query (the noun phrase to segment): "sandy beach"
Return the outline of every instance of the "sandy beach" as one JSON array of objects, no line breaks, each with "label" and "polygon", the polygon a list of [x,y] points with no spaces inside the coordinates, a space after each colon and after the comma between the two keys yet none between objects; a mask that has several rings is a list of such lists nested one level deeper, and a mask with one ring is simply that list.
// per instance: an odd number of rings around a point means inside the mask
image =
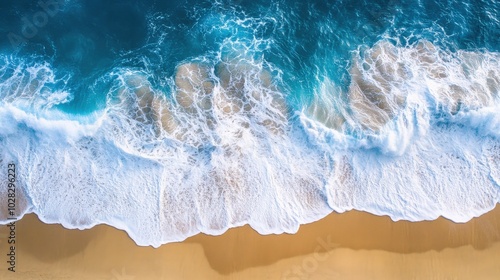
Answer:
[{"label": "sandy beach", "polygon": [[7,226],[2,226],[0,232],[0,250],[2,257],[0,279],[108,279],[112,280],[167,279],[396,279],[498,279],[500,272],[500,206],[490,212],[465,224],[457,224],[445,219],[412,223],[405,221],[394,222],[389,218],[356,211],[341,214],[333,213],[321,220],[301,227],[297,234],[269,235],[263,237],[247,226],[231,229],[221,236],[198,235],[179,243],[166,244],[157,249],[149,247],[139,247],[122,231],[103,225],[87,230],[68,230],[59,225],[42,224],[34,214],[27,215],[16,224],[16,272],[7,271]]}]

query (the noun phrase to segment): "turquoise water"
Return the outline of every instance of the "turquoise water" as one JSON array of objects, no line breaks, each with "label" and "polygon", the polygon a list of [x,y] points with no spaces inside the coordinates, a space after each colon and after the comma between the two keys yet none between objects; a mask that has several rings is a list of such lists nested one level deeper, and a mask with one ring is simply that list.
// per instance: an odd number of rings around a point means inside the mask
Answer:
[{"label": "turquoise water", "polygon": [[156,245],[182,239],[201,231],[218,235],[230,227],[249,224],[263,234],[296,231],[299,225],[319,219],[332,211],[343,212],[352,208],[409,220],[433,219],[440,215],[463,222],[492,208],[500,200],[498,166],[500,122],[498,93],[500,89],[500,4],[495,1],[245,1],[104,1],[49,0],[40,2],[23,0],[0,3],[0,106],[0,166],[15,161],[19,167],[19,189],[27,199],[18,209],[19,215],[35,211],[44,221],[61,223],[67,227],[87,228],[102,222],[127,230],[139,245]]},{"label": "turquoise water", "polygon": [[22,31],[25,17],[32,24],[34,15],[44,9],[32,1],[19,1],[3,4],[2,37],[8,39],[8,34],[16,34],[29,42],[14,48],[10,40],[2,40],[1,49],[5,56],[13,54],[20,59],[48,62],[57,70],[59,75],[70,75],[69,86],[75,94],[71,106],[73,114],[80,109],[87,112],[105,100],[98,97],[106,91],[100,88],[93,92],[88,92],[89,85],[101,86],[104,82],[99,79],[106,73],[117,67],[149,68],[156,82],[173,75],[174,69],[180,62],[197,58],[215,56],[220,52],[240,52],[255,57],[261,57],[283,72],[284,83],[290,88],[287,93],[297,98],[308,98],[317,86],[316,80],[326,76],[346,89],[349,82],[348,70],[352,52],[364,47],[368,47],[385,38],[402,46],[414,44],[419,40],[426,39],[445,49],[459,49],[499,51],[498,3],[494,1],[394,1],[358,1],[241,1],[233,3],[229,1],[213,4],[209,1],[180,1],[168,4],[156,1],[110,1],[105,4],[100,1],[62,1],[61,10],[47,20],[47,24],[40,28],[31,40],[24,37]]}]

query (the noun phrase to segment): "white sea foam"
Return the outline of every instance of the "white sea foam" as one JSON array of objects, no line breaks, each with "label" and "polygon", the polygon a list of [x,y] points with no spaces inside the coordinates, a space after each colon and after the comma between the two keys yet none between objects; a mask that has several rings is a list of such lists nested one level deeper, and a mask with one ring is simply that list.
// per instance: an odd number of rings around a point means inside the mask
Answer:
[{"label": "white sea foam", "polygon": [[[330,207],[340,212],[353,208],[390,216],[394,219],[406,219],[413,220],[434,219],[441,215],[458,222],[464,222],[493,208],[499,197],[498,180],[495,160],[498,156],[499,79],[500,55],[496,53],[460,51],[456,53],[444,52],[425,40],[409,47],[396,47],[383,40],[371,49],[355,53],[351,68],[352,80],[347,95],[350,102],[343,103],[343,108],[324,112],[319,116],[309,109],[301,115],[302,122],[314,137],[309,139],[336,155],[336,173],[333,185],[327,189]],[[323,125],[315,125],[311,118],[319,121],[333,118],[346,120],[340,126],[332,126],[323,121]],[[328,95],[329,91],[321,90],[318,95]],[[325,85],[331,84],[327,79]]]},{"label": "white sea foam", "polygon": [[[328,78],[319,86],[313,103],[294,113],[287,106],[279,80],[264,61],[247,56],[220,56],[213,60],[181,62],[170,80],[173,90],[153,86],[148,73],[134,69],[118,68],[108,75],[113,79],[106,108],[85,121],[56,110],[54,106],[71,100],[71,93],[64,94],[50,86],[58,79],[48,65],[39,66],[43,70],[4,71],[1,76],[0,127],[0,165],[5,170],[6,162],[17,162],[18,186],[27,201],[18,214],[34,212],[45,222],[60,223],[69,228],[88,228],[102,222],[126,230],[139,245],[158,245],[184,239],[199,232],[219,234],[232,227],[248,224],[263,234],[287,232],[295,232],[301,224],[317,220],[334,210],[340,212],[356,208],[395,219],[420,220],[434,219],[441,215],[461,223],[490,210],[499,201],[500,161],[498,94],[499,88],[499,54],[486,52],[446,52],[425,41],[409,47],[396,47],[384,41],[368,50],[356,52],[353,57],[350,91],[344,93]],[[3,171],[0,176],[0,195],[4,196],[6,179]],[[33,82],[33,74],[40,83],[30,87]]]}]

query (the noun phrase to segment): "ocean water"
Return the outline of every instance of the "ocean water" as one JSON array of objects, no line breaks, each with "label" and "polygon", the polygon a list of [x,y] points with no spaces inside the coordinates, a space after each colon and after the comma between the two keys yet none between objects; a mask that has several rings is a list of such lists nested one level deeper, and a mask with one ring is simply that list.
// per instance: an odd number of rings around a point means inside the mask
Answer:
[{"label": "ocean water", "polygon": [[[442,216],[461,223],[492,209],[500,200],[500,1],[423,1],[303,1],[283,0],[261,1],[183,1],[11,0],[0,3],[0,198],[7,198],[8,164],[16,163],[17,217],[34,212],[46,223],[59,223],[68,228],[87,228],[103,223],[125,230],[139,245],[157,245],[182,240],[198,233],[221,234],[229,228],[249,224],[261,234],[296,232],[301,224],[313,222],[331,213],[354,209],[411,221],[430,220]],[[7,210],[0,210],[1,224],[9,223]]]}]

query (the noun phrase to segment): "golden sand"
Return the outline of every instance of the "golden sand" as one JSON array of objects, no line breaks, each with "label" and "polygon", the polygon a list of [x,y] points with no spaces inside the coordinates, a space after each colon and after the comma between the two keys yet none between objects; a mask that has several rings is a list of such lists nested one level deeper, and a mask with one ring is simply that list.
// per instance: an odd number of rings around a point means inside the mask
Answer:
[{"label": "golden sand", "polygon": [[220,236],[209,236],[200,234],[180,243],[166,244],[157,249],[136,246],[126,233],[105,225],[101,225],[89,230],[68,230],[59,225],[48,225],[41,223],[35,215],[28,215],[16,224],[16,273],[9,272],[7,260],[6,226],[0,228],[0,279],[100,279],[119,280],[164,279],[385,279],[500,279],[500,206],[492,211],[465,224],[457,224],[444,219],[414,223],[405,221],[392,222],[389,218],[356,211],[339,214],[334,213],[317,222],[302,226],[296,235],[273,235],[261,236],[248,226],[232,229]]}]

